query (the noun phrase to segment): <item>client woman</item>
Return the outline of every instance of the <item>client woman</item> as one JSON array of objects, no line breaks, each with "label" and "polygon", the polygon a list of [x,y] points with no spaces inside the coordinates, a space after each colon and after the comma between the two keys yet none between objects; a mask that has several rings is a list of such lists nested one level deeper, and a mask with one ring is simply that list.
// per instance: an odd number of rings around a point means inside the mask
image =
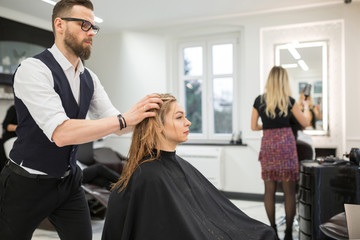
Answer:
[{"label": "client woman", "polygon": [[104,225],[102,240],[135,240],[139,239],[156,240],[204,240],[221,239],[226,240],[275,239],[275,233],[272,228],[247,216],[218,191],[205,177],[186,161],[176,155],[175,149],[178,144],[187,140],[191,123],[186,119],[184,109],[178,104],[173,96],[166,94],[161,94],[162,104],[155,118],[147,118],[135,127],[129,152],[129,160],[118,181],[114,186],[109,201],[106,219]]}]

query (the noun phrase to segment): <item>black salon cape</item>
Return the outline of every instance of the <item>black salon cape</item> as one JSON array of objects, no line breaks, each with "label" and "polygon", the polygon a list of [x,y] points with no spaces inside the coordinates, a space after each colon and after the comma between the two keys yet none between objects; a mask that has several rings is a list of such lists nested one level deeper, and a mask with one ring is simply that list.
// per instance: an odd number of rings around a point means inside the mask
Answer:
[{"label": "black salon cape", "polygon": [[245,240],[276,239],[275,233],[271,227],[249,217],[234,205],[220,192],[197,170],[190,164],[172,152],[161,151],[160,159],[142,164],[136,169],[127,186],[122,192],[115,190],[110,195],[106,217],[103,231],[102,240],[216,240]]}]

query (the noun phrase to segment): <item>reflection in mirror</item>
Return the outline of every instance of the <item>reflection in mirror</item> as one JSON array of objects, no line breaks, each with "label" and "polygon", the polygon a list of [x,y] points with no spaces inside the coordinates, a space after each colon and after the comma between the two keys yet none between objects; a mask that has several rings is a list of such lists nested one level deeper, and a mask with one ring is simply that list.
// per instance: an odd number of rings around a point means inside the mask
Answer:
[{"label": "reflection in mirror", "polygon": [[310,95],[307,97],[311,102],[310,109],[313,117],[311,126],[306,129],[306,133],[313,135],[324,135],[328,133],[328,117],[327,74],[327,41],[318,41],[316,42],[294,42],[278,45],[275,46],[275,65],[281,66],[287,70],[293,96],[300,106],[302,106],[302,101],[305,97],[304,91],[306,86],[310,83],[311,87]]},{"label": "reflection in mirror", "polygon": [[25,59],[41,52],[46,48],[44,47],[30,43],[26,43],[14,41],[0,41],[0,73],[3,74],[13,74],[20,63]]}]

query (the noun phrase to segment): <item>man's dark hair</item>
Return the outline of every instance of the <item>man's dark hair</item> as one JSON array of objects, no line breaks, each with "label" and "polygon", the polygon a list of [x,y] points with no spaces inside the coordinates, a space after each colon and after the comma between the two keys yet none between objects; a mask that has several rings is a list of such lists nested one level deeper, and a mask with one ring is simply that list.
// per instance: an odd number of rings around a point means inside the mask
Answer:
[{"label": "man's dark hair", "polygon": [[55,34],[55,30],[54,21],[57,17],[70,17],[68,16],[62,16],[65,14],[71,11],[72,7],[76,5],[84,6],[85,7],[93,11],[94,9],[92,2],[89,0],[59,0],[61,1],[57,2],[53,9],[52,20],[52,26],[54,34]]}]

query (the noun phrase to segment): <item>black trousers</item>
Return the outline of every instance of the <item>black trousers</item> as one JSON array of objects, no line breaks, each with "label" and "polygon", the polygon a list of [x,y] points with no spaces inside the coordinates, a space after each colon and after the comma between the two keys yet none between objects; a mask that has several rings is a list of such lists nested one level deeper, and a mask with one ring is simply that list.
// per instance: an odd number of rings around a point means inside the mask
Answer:
[{"label": "black trousers", "polygon": [[50,178],[51,179],[29,178],[16,174],[6,166],[2,170],[0,177],[0,240],[27,240],[32,238],[33,233],[43,219],[48,218],[50,222],[54,225],[59,235],[62,240],[92,240],[92,232],[89,208],[84,192],[81,186],[82,176],[81,170],[78,166],[75,173],[70,173],[70,175],[62,179]]},{"label": "black trousers", "polygon": [[3,144],[4,142],[2,138],[0,140],[0,171],[1,171],[3,167],[4,167],[7,160],[7,159],[4,148]]}]

